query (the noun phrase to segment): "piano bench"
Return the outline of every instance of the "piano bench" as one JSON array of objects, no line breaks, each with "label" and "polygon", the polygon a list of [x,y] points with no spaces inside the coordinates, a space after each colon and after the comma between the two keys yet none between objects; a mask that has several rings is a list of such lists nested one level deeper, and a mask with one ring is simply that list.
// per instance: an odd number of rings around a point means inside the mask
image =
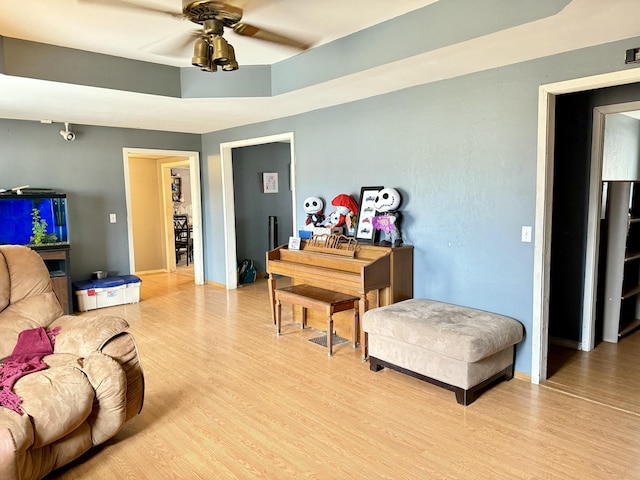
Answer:
[{"label": "piano bench", "polygon": [[503,378],[509,381],[513,376],[515,345],[523,339],[523,327],[521,323],[509,317],[476,309],[429,300],[416,298],[367,311],[363,316],[362,325],[369,352],[370,370],[377,372],[385,366],[455,392],[458,403],[466,406],[474,401],[479,391]]},{"label": "piano bench", "polygon": [[278,337],[281,333],[281,304],[283,302],[302,307],[301,328],[304,329],[306,325],[306,310],[309,309],[317,310],[325,313],[327,317],[327,340],[328,356],[332,356],[333,324],[333,314],[336,313],[353,309],[354,313],[354,348],[356,347],[357,339],[357,332],[359,332],[359,315],[358,311],[359,303],[359,298],[349,295],[305,284],[276,289],[274,293],[274,298],[276,306],[276,327]]}]

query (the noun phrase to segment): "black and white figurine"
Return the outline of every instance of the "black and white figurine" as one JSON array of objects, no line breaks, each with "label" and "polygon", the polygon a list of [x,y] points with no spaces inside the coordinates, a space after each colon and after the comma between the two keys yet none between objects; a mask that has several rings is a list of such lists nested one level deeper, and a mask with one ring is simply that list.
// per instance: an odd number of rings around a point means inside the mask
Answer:
[{"label": "black and white figurine", "polygon": [[385,237],[381,243],[388,243],[392,246],[398,246],[402,244],[402,239],[400,229],[401,214],[398,210],[402,200],[400,193],[395,188],[384,188],[378,192],[374,204],[377,214],[373,219],[373,227],[384,233]]},{"label": "black and white figurine", "polygon": [[317,226],[322,226],[325,219],[323,212],[324,207],[324,203],[322,199],[318,197],[307,197],[304,202],[304,210],[307,215],[306,221],[306,225],[311,228]]}]

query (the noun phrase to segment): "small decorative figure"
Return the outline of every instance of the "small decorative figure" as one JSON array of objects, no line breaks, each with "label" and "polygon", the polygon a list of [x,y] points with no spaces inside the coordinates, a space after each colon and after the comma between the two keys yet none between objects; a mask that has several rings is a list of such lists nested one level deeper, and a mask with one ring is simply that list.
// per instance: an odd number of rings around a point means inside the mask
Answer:
[{"label": "small decorative figure", "polygon": [[399,207],[402,199],[400,194],[395,188],[385,188],[379,191],[375,200],[374,207],[380,215],[373,217],[373,225],[375,229],[380,230],[385,233],[385,239],[380,243],[389,243],[392,247],[402,245],[402,240],[399,225],[401,218],[401,214],[397,210]]},{"label": "small decorative figure", "polygon": [[358,204],[351,196],[344,194],[339,194],[331,202],[336,209],[333,211],[325,224],[328,222],[331,228],[338,227],[345,225],[347,234],[352,236],[355,232],[356,220],[358,209]]},{"label": "small decorative figure", "polygon": [[324,212],[323,214],[324,203],[322,199],[318,197],[308,197],[304,202],[304,210],[307,215],[306,221],[305,223],[308,227],[308,229],[312,229],[313,227],[320,226],[324,223],[325,219]]}]

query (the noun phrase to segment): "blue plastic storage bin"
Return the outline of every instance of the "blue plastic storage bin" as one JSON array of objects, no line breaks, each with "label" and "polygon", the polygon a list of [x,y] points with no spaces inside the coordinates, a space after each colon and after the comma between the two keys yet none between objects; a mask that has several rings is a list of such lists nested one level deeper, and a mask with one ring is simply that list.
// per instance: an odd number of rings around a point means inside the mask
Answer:
[{"label": "blue plastic storage bin", "polygon": [[125,275],[96,279],[73,282],[73,288],[77,301],[77,306],[79,311],[85,311],[112,306],[135,303],[139,302],[140,296],[140,289],[141,279],[134,275]]}]

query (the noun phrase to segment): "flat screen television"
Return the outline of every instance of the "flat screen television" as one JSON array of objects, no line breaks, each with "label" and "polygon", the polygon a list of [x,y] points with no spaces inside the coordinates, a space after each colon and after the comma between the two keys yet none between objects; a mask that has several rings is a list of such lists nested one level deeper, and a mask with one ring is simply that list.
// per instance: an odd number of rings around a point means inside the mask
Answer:
[{"label": "flat screen television", "polygon": [[50,247],[69,244],[67,218],[67,200],[65,194],[52,193],[48,194],[6,194],[0,195],[0,244],[6,244],[27,245],[35,247]]}]

